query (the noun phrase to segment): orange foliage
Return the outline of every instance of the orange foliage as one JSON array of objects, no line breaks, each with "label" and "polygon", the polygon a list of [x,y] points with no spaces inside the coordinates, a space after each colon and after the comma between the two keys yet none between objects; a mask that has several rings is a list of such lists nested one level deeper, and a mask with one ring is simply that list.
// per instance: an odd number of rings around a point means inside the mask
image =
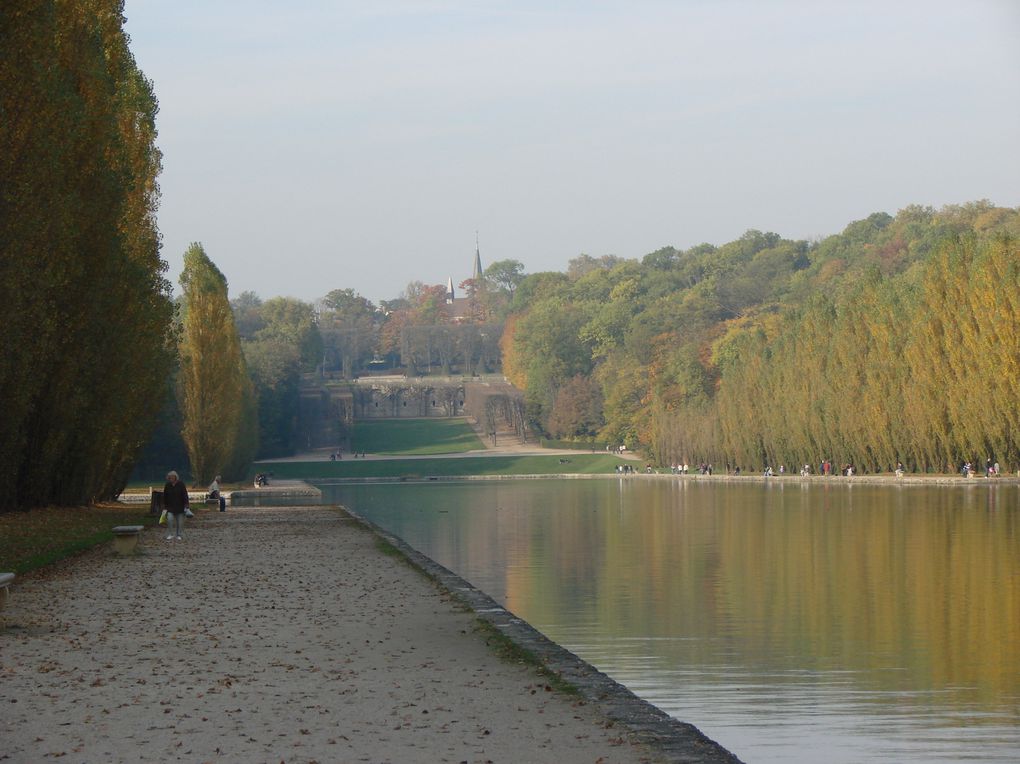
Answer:
[{"label": "orange foliage", "polygon": [[527,374],[515,345],[515,337],[519,316],[512,315],[507,318],[504,326],[504,330],[499,342],[502,358],[502,367],[504,375],[516,388],[523,390],[527,388]]}]

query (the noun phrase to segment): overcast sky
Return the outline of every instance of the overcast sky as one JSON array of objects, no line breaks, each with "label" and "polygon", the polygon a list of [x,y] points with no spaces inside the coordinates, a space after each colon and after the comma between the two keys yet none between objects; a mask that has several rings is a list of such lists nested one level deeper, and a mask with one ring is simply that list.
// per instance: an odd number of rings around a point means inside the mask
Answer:
[{"label": "overcast sky", "polygon": [[820,238],[876,211],[895,212],[910,203],[937,206],[986,198],[1001,206],[1020,207],[1020,3],[1013,0],[753,1],[673,0],[502,2],[367,0],[126,0],[127,29],[138,64],[153,81],[160,106],[158,143],[165,156],[159,224],[172,280],[177,284],[185,248],[198,240],[228,278],[232,297],[245,290],[314,300],[335,288],[352,288],[374,301],[396,297],[410,281],[458,283],[471,275],[477,230],[483,265],[512,257],[529,272],[564,269],[580,253],[638,258],[665,245],[724,244],[752,227],[792,238]]}]

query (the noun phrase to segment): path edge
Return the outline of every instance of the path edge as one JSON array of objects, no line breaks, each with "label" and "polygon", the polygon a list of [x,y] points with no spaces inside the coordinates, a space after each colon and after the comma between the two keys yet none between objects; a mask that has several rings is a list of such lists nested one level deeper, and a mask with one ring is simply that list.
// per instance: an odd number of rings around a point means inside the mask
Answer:
[{"label": "path edge", "polygon": [[737,757],[691,724],[679,721],[634,693],[573,653],[549,639],[536,629],[456,574],[412,547],[402,539],[345,506],[337,505],[338,509],[395,548],[415,567],[471,610],[477,618],[491,625],[518,647],[534,655],[544,666],[575,688],[584,700],[595,707],[608,719],[627,728],[633,741],[646,745],[670,764],[741,764]]}]

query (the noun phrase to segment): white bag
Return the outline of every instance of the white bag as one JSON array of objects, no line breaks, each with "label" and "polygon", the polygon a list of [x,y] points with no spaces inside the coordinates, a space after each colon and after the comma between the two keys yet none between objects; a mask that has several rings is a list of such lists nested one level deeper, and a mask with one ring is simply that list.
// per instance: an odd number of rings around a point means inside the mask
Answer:
[{"label": "white bag", "polygon": [[188,518],[193,518],[194,516],[193,512],[190,509],[190,507],[185,507],[184,512],[185,516]]}]

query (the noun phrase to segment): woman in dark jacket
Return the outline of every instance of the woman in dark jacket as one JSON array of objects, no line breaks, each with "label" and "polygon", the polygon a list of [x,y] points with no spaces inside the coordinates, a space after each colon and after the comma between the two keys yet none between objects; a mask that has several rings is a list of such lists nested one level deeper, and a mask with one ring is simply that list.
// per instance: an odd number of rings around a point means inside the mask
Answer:
[{"label": "woman in dark jacket", "polygon": [[167,540],[175,539],[182,540],[182,532],[185,509],[190,507],[188,492],[183,482],[175,471],[170,471],[167,476],[167,482],[164,487],[163,495],[164,499],[164,506],[168,513],[168,531]]}]

